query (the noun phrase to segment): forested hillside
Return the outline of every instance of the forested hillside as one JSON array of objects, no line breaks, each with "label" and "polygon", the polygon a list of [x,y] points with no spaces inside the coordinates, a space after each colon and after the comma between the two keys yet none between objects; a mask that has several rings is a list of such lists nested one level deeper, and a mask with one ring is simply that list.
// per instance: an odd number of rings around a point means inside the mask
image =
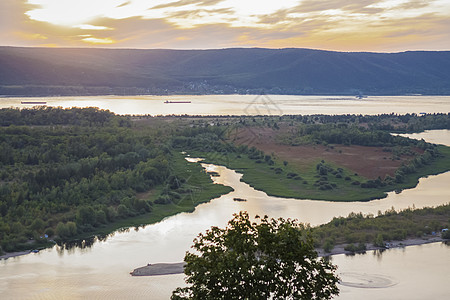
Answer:
[{"label": "forested hillside", "polygon": [[334,94],[353,95],[361,93],[366,94],[450,94],[450,51],[432,52],[372,53],[353,53],[300,49],[258,49],[180,50],[80,49],[30,48],[0,47],[0,95],[81,95],[104,94],[221,94],[244,93],[305,94]]}]

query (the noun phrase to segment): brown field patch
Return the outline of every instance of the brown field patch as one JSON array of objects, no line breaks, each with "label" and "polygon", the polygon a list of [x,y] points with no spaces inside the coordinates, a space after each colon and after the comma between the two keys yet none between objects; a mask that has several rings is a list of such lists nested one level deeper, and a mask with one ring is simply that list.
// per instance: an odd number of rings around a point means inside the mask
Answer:
[{"label": "brown field patch", "polygon": [[387,175],[393,176],[396,170],[403,162],[408,161],[413,157],[407,156],[400,157],[400,160],[392,160],[392,153],[384,152],[382,147],[372,147],[353,145],[349,146],[339,145],[333,145],[333,148],[322,145],[309,145],[293,146],[281,144],[276,141],[276,137],[280,134],[280,131],[265,127],[265,128],[252,127],[251,129],[247,128],[241,129],[233,136],[233,140],[237,145],[245,144],[250,146],[254,146],[268,154],[274,153],[277,158],[288,161],[289,163],[302,168],[310,167],[314,163],[322,159],[327,162],[331,162],[348,169],[358,174],[370,179],[376,179],[379,175],[382,179]]},{"label": "brown field patch", "polygon": [[152,196],[154,195],[155,191],[156,190],[150,190],[146,192],[138,193],[136,195],[137,199],[142,200],[147,200]]}]

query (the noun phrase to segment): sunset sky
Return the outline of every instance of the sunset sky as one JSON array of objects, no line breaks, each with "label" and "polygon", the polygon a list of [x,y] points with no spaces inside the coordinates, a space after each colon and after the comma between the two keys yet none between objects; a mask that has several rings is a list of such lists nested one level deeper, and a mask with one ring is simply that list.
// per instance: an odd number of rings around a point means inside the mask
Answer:
[{"label": "sunset sky", "polygon": [[349,51],[395,52],[409,50],[450,50],[450,0],[311,0],[175,0],[171,1],[151,0],[0,0],[0,44],[6,46],[81,47],[203,49],[210,48],[251,47],[284,48],[291,47]]}]

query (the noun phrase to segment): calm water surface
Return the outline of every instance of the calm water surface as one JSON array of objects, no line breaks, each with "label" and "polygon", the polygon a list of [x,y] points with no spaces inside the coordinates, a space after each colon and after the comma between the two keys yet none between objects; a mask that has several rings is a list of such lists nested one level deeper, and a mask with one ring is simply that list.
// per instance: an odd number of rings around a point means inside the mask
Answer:
[{"label": "calm water surface", "polygon": [[[367,114],[396,113],[400,114],[411,113],[427,113],[450,112],[450,96],[372,96],[360,100],[354,97],[334,96],[301,96],[279,95],[260,96],[250,95],[211,95],[191,96],[107,96],[73,97],[20,98],[0,98],[0,108],[9,107],[32,107],[33,105],[23,105],[20,101],[46,101],[48,106],[74,107],[97,107],[109,110],[118,114],[139,114],[162,115],[178,114],[201,115],[256,115],[267,114],[271,115],[292,114]],[[172,101],[192,101],[188,104],[164,104],[165,100]]]},{"label": "calm water surface", "polygon": [[[418,207],[439,205],[450,201],[449,193],[450,172],[421,179],[417,188],[404,191],[400,194],[390,193],[386,199],[360,203],[344,203],[276,198],[268,196],[239,181],[241,175],[224,167],[211,165],[203,165],[209,170],[215,170],[221,175],[213,180],[233,187],[235,191],[197,207],[193,213],[183,213],[168,218],[159,223],[136,230],[132,229],[127,232],[116,233],[105,241],[95,242],[91,248],[63,250],[56,247],[33,254],[0,261],[0,299],[168,299],[173,289],[183,284],[183,274],[152,277],[130,277],[129,272],[148,263],[181,261],[196,235],[213,225],[224,226],[236,211],[247,210],[251,215],[266,214],[272,217],[292,217],[315,225],[327,222],[335,216],[344,216],[351,212],[376,213],[392,207],[399,209],[413,206]],[[450,263],[450,247],[440,243],[428,245],[415,246],[404,249],[390,249],[381,254],[373,252],[363,255],[352,256],[338,255],[333,257],[333,262],[338,265],[343,282],[339,299],[423,299],[445,299],[450,292],[448,267]],[[413,136],[427,140],[429,134],[436,136],[435,142],[450,144],[450,131],[432,131]],[[248,202],[234,202],[233,197],[244,197]]]}]

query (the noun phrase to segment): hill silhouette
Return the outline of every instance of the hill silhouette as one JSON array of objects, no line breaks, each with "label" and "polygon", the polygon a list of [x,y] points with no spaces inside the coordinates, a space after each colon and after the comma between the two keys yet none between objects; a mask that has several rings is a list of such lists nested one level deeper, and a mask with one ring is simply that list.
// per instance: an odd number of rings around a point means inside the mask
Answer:
[{"label": "hill silhouette", "polygon": [[141,94],[222,94],[245,93],[302,94],[329,94],[352,95],[360,93],[372,95],[423,94],[450,95],[450,51],[412,51],[397,53],[339,52],[305,49],[278,49],[242,48],[203,50],[166,50],[59,48],[36,48],[0,47],[0,95],[47,96],[52,95]]}]

